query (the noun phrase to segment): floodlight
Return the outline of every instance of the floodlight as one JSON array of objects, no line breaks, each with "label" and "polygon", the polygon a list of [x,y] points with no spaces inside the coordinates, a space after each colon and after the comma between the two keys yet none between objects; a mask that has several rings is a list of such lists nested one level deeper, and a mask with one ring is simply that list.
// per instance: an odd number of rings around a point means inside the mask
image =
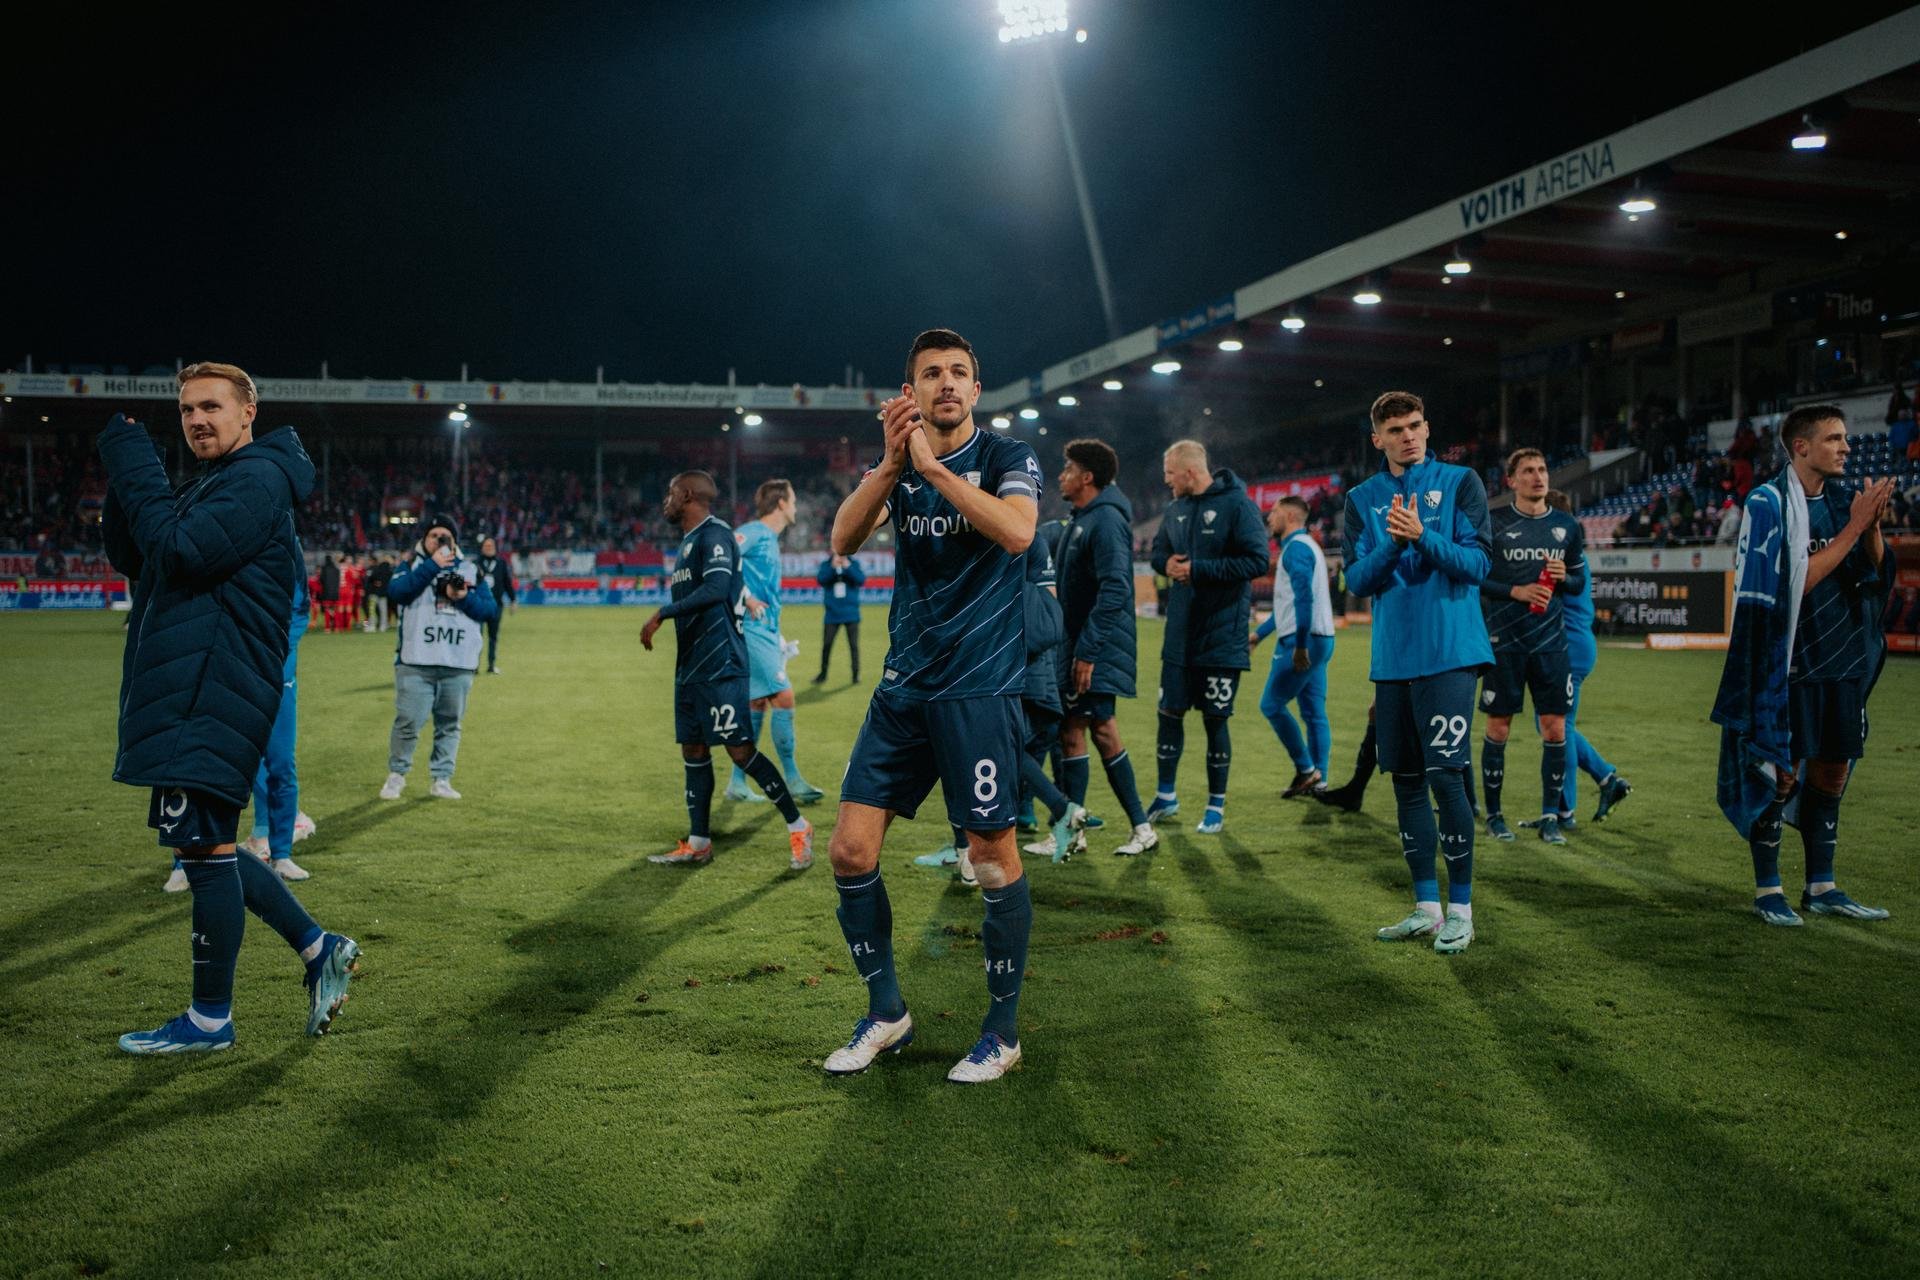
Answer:
[{"label": "floodlight", "polygon": [[1024,420],[1031,421],[1038,419],[1040,415],[1038,410],[1030,407],[1019,410],[1019,417]]},{"label": "floodlight", "polygon": [[1176,360],[1164,360],[1155,363],[1150,367],[1155,374],[1169,375],[1179,371],[1182,365]]},{"label": "floodlight", "polygon": [[749,413],[744,416],[743,421],[744,425],[751,427],[762,425],[763,419],[758,413]]},{"label": "floodlight", "polygon": [[1240,352],[1243,348],[1243,343],[1237,339],[1230,338],[1221,340],[1218,344],[1218,350],[1225,352]]},{"label": "floodlight", "polygon": [[1802,115],[1804,129],[1791,139],[1791,148],[1797,151],[1808,151],[1823,150],[1828,142],[1828,136],[1825,131],[1815,123],[1811,111]]},{"label": "floodlight", "polygon": [[1315,388],[1324,388],[1325,384],[1324,380],[1316,378],[1314,381]]},{"label": "floodlight", "polygon": [[455,423],[465,423],[468,419],[468,414],[459,408],[449,412],[447,416],[448,420]]},{"label": "floodlight", "polygon": [[[1069,29],[1067,0],[1001,0],[998,7],[1003,23],[997,35],[1001,43],[1006,44],[1051,36],[1064,36]],[[1075,35],[1076,41],[1085,42],[1083,30]]]},{"label": "floodlight", "polygon": [[1300,317],[1296,309],[1292,309],[1280,322],[1281,327],[1291,333],[1297,333],[1303,330],[1306,326],[1304,319]]},{"label": "floodlight", "polygon": [[1446,263],[1443,269],[1449,276],[1470,274],[1472,268],[1470,261],[1463,258],[1457,258]]},{"label": "floodlight", "polygon": [[1120,380],[1114,379],[1106,379],[1102,385],[1104,389],[1110,392],[1119,391],[1123,389],[1123,384]]},{"label": "floodlight", "polygon": [[1363,306],[1371,306],[1381,304],[1382,296],[1376,291],[1369,287],[1364,287],[1353,295],[1352,300],[1355,304]]},{"label": "floodlight", "polygon": [[1069,394],[1065,394],[1057,397],[1057,404],[1063,407],[1074,407],[1078,405],[1077,397]]},{"label": "floodlight", "polygon": [[991,426],[995,429],[1004,431],[1010,428],[1012,424],[1010,419],[1003,415],[996,415],[991,420]]},{"label": "floodlight", "polygon": [[1845,230],[1839,230],[1834,233],[1834,239],[1843,241],[1848,238],[1848,232]]}]

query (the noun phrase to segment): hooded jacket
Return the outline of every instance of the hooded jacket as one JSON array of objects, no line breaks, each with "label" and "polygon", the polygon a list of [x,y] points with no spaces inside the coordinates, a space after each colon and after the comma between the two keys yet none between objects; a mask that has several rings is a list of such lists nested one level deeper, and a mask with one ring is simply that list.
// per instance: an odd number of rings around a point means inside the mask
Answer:
[{"label": "hooded jacket", "polygon": [[1094,663],[1090,692],[1134,697],[1137,671],[1130,504],[1116,485],[1110,485],[1071,515],[1057,564],[1059,596],[1066,629],[1065,651],[1069,660]]},{"label": "hooded jacket", "polygon": [[120,693],[115,780],[135,786],[190,788],[239,805],[246,804],[280,704],[289,625],[299,578],[304,575],[291,509],[313,489],[314,467],[292,428],[276,430],[211,463],[175,493],[146,428],[117,414],[96,442],[109,479],[102,517],[106,553],[114,568],[134,582]]},{"label": "hooded jacket", "polygon": [[1165,576],[1169,557],[1183,554],[1190,558],[1190,582],[1170,582],[1167,594],[1167,620],[1162,646],[1162,663],[1202,668],[1248,669],[1252,581],[1269,572],[1269,536],[1242,479],[1229,469],[1217,469],[1211,486],[1199,495],[1176,498],[1167,506],[1150,555],[1154,571]]}]

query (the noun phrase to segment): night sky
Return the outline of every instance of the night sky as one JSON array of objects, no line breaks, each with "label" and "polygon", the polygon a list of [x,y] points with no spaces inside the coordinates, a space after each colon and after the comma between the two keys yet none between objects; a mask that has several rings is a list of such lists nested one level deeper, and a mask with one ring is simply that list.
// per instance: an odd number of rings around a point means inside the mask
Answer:
[{"label": "night sky", "polygon": [[[231,358],[266,376],[411,377],[555,378],[654,381],[836,382],[848,363],[889,384],[913,332],[938,323],[961,329],[979,348],[990,388],[1101,342],[1104,326],[1044,72],[1033,49],[1000,46],[989,0],[715,3],[667,5],[260,6],[237,26],[189,20],[181,8],[14,45],[0,86],[0,216],[7,224],[0,364],[170,365],[176,359]],[[1897,4],[1808,6],[1788,29],[1756,12],[1695,7],[1268,3],[1081,0],[1072,9],[1091,40],[1056,46],[1126,329],[1133,329],[1777,62],[1903,7]]]}]

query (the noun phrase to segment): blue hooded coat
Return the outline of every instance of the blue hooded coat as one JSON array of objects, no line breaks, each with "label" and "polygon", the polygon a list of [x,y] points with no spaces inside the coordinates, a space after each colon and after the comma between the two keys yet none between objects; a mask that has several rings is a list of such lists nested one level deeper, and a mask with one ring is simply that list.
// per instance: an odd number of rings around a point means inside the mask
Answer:
[{"label": "blue hooded coat", "polygon": [[304,574],[291,509],[313,489],[314,467],[292,428],[281,428],[205,466],[196,477],[174,493],[151,438],[143,426],[116,414],[96,442],[109,480],[102,516],[105,549],[111,565],[134,583],[120,690],[115,780],[132,786],[193,788],[240,806],[247,802],[280,705],[293,601]]},{"label": "blue hooded coat", "polygon": [[1169,582],[1166,623],[1162,647],[1162,662],[1197,668],[1248,669],[1252,581],[1266,574],[1271,564],[1268,531],[1242,480],[1229,469],[1218,469],[1208,490],[1198,495],[1173,499],[1166,509],[1151,551],[1153,571],[1165,576],[1170,556],[1188,555],[1191,573],[1189,582]]},{"label": "blue hooded coat", "polygon": [[1130,504],[1116,485],[1110,485],[1072,515],[1057,562],[1059,597],[1066,628],[1065,648],[1069,660],[1094,663],[1090,692],[1134,697],[1137,669]]}]

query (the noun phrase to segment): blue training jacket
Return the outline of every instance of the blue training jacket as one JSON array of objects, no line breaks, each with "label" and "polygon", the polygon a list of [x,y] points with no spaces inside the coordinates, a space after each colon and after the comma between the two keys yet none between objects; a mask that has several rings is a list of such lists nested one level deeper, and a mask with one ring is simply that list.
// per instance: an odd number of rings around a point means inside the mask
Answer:
[{"label": "blue training jacket", "polygon": [[[1429,457],[1396,478],[1386,466],[1347,494],[1344,519],[1347,587],[1352,593],[1373,597],[1371,680],[1408,681],[1453,670],[1491,665],[1493,656],[1481,607],[1479,586],[1491,568],[1491,533],[1484,486],[1474,471]],[[1425,529],[1417,543],[1402,548],[1386,531],[1386,517],[1395,493],[1414,506]]]}]

